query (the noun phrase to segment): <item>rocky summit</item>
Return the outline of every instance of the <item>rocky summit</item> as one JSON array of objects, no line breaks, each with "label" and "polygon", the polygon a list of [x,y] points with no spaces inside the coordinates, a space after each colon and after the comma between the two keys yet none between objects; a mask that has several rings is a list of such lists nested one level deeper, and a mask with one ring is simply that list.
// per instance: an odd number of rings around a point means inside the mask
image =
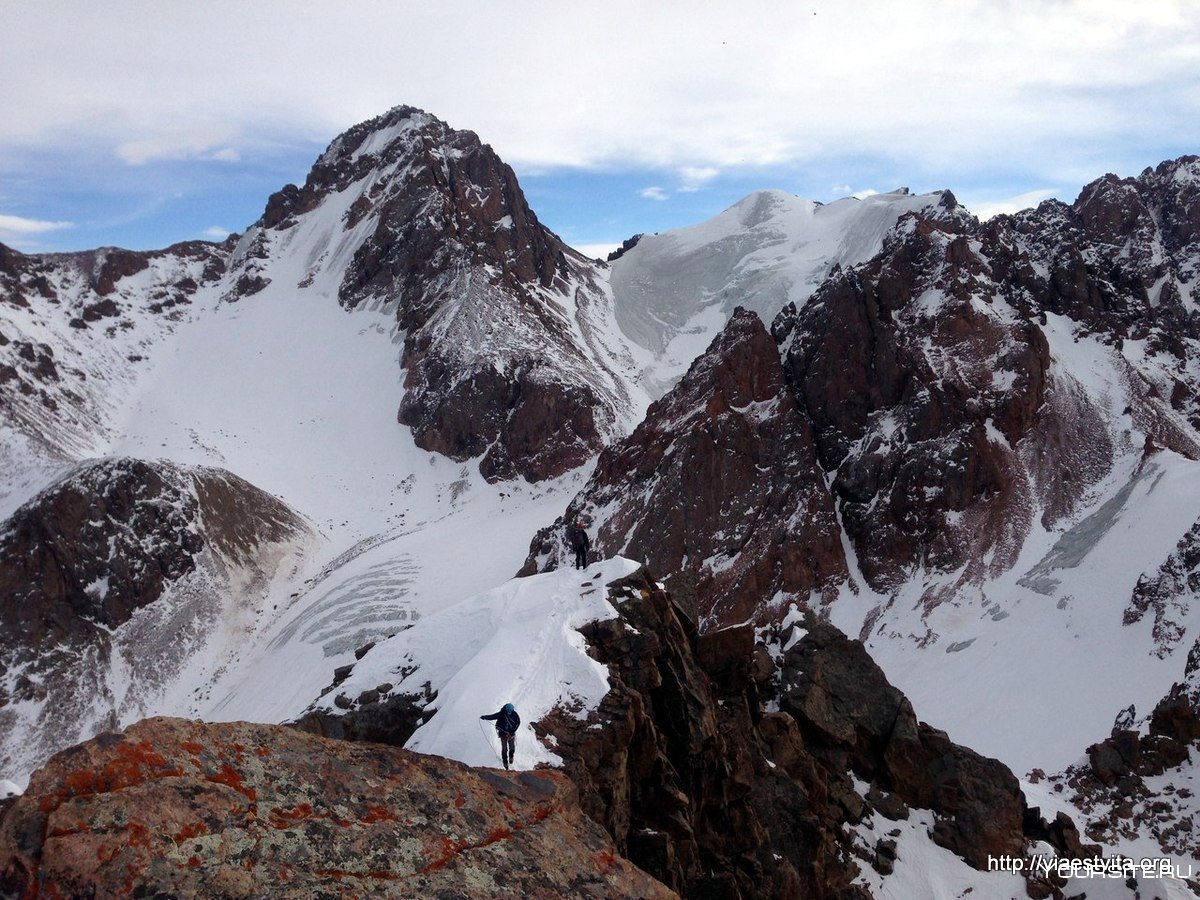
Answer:
[{"label": "rocky summit", "polygon": [[[242,300],[287,277],[291,290],[326,286],[347,309],[386,305],[403,335],[404,398],[397,413],[419,446],[461,460],[477,457],[487,478],[548,479],[581,465],[615,434],[624,431],[641,404],[633,379],[633,361],[604,319],[611,302],[597,282],[595,266],[542,226],[528,205],[512,170],[472,132],[456,130],[419,109],[398,107],[339,136],[315,164],[302,188],[290,185],[271,197],[262,218],[245,234],[233,256],[227,301]],[[302,246],[307,263],[298,273],[292,265]]]}]

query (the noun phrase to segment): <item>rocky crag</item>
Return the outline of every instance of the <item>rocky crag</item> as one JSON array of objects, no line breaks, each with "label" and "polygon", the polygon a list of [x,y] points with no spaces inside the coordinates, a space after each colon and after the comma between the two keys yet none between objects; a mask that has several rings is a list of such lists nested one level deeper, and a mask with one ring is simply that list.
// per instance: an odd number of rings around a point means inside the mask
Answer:
[{"label": "rocky crag", "polygon": [[[534,726],[538,737],[562,759],[564,771],[578,787],[582,810],[610,834],[621,854],[684,897],[870,897],[866,872],[886,878],[896,865],[896,841],[888,833],[919,826],[920,837],[953,852],[964,870],[986,870],[988,855],[1024,856],[1034,840],[1047,840],[1064,856],[1086,852],[1068,816],[1048,824],[1037,810],[1028,808],[1016,778],[1005,766],[954,743],[946,734],[919,722],[905,696],[891,686],[860,644],[812,617],[804,619],[794,610],[784,625],[757,630],[749,625],[701,633],[669,593],[644,570],[607,586],[617,616],[581,628],[591,655],[608,668],[610,691],[591,713],[559,708]],[[350,673],[342,670],[330,689],[336,699],[296,723],[302,731],[402,745],[433,712],[426,709],[437,694],[413,694],[385,685],[367,692],[338,693]],[[1027,889],[1046,897],[1054,885],[1035,881]],[[419,683],[419,667],[400,674]]]},{"label": "rocky crag", "polygon": [[[923,572],[926,608],[1011,570],[1030,533],[1069,522],[1102,483],[1164,447],[1191,460],[1200,457],[1192,403],[1200,388],[1200,319],[1190,295],[1200,257],[1200,160],[1186,157],[1123,181],[1108,177],[1087,187],[1072,207],[1052,200],[1033,211],[980,223],[972,217],[908,213],[884,239],[881,253],[866,263],[832,273],[805,304],[786,306],[771,323],[772,349],[744,310],[736,315],[671,393],[653,406],[642,426],[603,453],[595,473],[558,522],[534,539],[525,571],[543,571],[564,559],[563,522],[579,516],[594,522],[598,552],[666,563],[684,580],[710,588],[700,610],[706,628],[782,613],[777,594],[828,596],[831,585],[862,578],[870,589],[885,596]],[[1080,362],[1071,342],[1090,341],[1097,359]],[[806,560],[787,556],[792,545],[806,547]],[[1102,365],[1112,371],[1098,384],[1095,372]],[[741,383],[727,373],[746,370]]]},{"label": "rocky crag", "polygon": [[[1183,676],[1140,722],[1133,707],[1119,715],[1109,736],[1088,747],[1083,760],[1048,778],[1049,785],[1075,807],[1087,837],[1108,844],[1124,842],[1142,846],[1147,854],[1182,861],[1200,859],[1200,771],[1196,770],[1200,754],[1200,640],[1190,650]],[[1200,890],[1200,877],[1188,881],[1194,891]]]},{"label": "rocky crag", "polygon": [[178,244],[161,251],[139,252],[109,248],[77,253],[26,255],[0,244],[0,418],[0,463],[7,476],[0,480],[0,508],[11,495],[19,497],[53,470],[79,458],[98,455],[114,433],[114,424],[159,345],[187,316],[199,293],[221,280],[232,242],[220,244],[197,241]]}]

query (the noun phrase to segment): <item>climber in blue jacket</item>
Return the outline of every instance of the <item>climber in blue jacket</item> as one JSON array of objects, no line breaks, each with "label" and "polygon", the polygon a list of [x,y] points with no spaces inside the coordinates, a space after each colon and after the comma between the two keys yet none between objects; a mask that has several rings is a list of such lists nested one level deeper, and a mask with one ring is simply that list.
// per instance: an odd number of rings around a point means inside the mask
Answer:
[{"label": "climber in blue jacket", "polygon": [[512,762],[515,748],[515,734],[521,721],[512,703],[506,703],[501,710],[493,714],[480,716],[481,720],[494,720],[501,743],[502,751],[502,759],[505,769],[509,768]]}]

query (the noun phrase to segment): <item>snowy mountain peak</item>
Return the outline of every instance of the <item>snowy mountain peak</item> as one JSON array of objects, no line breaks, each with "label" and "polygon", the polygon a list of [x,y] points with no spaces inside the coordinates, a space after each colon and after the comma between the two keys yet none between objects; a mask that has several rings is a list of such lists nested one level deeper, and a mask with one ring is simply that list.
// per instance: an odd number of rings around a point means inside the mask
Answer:
[{"label": "snowy mountain peak", "polygon": [[739,304],[768,321],[789,302],[803,305],[834,267],[863,263],[881,250],[885,234],[906,214],[917,213],[931,218],[957,220],[968,217],[948,191],[913,196],[903,187],[896,191],[822,204],[773,189],[752,193],[711,219],[698,225],[645,236],[612,264],[611,278],[617,321],[630,339],[655,354],[662,375],[668,383],[681,376],[693,359],[701,353]]},{"label": "snowy mountain peak", "polygon": [[276,289],[280,298],[301,291],[317,294],[352,310],[380,309],[394,319],[406,389],[397,418],[412,429],[418,446],[461,461],[482,456],[481,469],[491,481],[521,475],[533,481],[556,476],[587,461],[609,437],[630,430],[646,401],[635,383],[639,367],[611,318],[609,297],[594,265],[570,250],[532,213],[512,169],[472,132],[454,130],[440,120],[410,107],[397,107],[385,115],[349,129],[319,158],[302,187],[290,185],[271,197],[261,220],[238,242],[224,299],[233,302]]}]

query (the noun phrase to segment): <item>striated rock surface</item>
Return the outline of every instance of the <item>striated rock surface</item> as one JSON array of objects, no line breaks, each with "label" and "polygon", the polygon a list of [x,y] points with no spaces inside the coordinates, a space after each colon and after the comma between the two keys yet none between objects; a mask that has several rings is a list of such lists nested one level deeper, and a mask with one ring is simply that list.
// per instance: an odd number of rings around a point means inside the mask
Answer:
[{"label": "striated rock surface", "polygon": [[293,562],[316,537],[308,523],[281,501],[224,470],[114,457],[82,465],[22,507],[0,527],[0,630],[5,636],[0,655],[0,758],[5,771],[26,771],[55,751],[104,729],[140,718],[154,708],[159,694],[194,656],[210,657],[200,665],[221,666],[228,649],[216,642],[225,624],[253,628],[277,571]]},{"label": "striated rock surface", "polygon": [[339,897],[386,896],[667,898],[675,895],[616,854],[609,836],[580,812],[574,788],[564,776],[553,771],[512,773],[470,768],[455,762],[377,745],[329,741],[282,727],[241,723],[215,725],[159,717],[141,722],[120,734],[106,734],[54,757],[0,820],[0,888],[17,896],[76,896]]}]

